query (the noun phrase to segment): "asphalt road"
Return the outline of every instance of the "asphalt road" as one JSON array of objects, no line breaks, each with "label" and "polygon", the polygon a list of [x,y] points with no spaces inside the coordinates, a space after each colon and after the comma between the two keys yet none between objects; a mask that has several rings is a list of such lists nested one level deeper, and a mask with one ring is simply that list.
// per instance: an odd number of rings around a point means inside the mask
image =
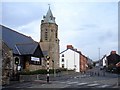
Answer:
[{"label": "asphalt road", "polygon": [[11,85],[6,86],[2,87],[5,89],[6,88],[14,88],[18,89],[22,88],[22,90],[26,90],[26,88],[58,88],[63,89],[70,88],[68,89],[73,88],[75,90],[77,90],[79,88],[118,88],[117,86],[118,80],[118,76],[117,74],[107,73],[100,70],[99,69],[97,66],[96,68],[92,69],[87,72],[83,74],[79,73],[74,73],[76,74],[62,76],[56,77],[51,81],[48,83],[44,80],[38,80],[31,82],[26,82],[18,83]]}]

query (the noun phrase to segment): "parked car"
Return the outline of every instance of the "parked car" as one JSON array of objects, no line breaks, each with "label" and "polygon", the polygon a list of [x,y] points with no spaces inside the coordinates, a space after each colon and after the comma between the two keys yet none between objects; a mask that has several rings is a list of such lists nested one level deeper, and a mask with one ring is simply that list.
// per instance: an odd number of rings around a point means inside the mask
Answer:
[{"label": "parked car", "polygon": [[103,70],[105,68],[102,66],[100,66],[100,70]]}]

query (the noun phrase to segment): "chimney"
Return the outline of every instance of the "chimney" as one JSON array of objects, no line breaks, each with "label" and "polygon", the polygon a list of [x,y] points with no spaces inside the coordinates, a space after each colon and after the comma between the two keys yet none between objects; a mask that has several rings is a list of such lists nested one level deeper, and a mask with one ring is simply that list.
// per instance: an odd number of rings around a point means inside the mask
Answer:
[{"label": "chimney", "polygon": [[116,54],[116,51],[111,51],[111,54]]},{"label": "chimney", "polygon": [[73,49],[73,46],[71,45],[67,45],[67,49]]}]

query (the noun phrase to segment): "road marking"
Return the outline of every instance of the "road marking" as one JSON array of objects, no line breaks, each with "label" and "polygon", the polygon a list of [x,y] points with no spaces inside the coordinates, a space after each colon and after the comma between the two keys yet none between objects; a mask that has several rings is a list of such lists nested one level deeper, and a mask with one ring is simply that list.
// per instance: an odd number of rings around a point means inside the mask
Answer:
[{"label": "road marking", "polygon": [[70,81],[66,81],[66,83],[72,82]]},{"label": "road marking", "polygon": [[65,82],[59,82],[62,83],[67,83]]},{"label": "road marking", "polygon": [[79,82],[69,82],[71,83],[67,83],[70,84],[74,84]]},{"label": "road marking", "polygon": [[88,84],[90,85],[86,85],[89,86],[96,86],[100,84]]},{"label": "road marking", "polygon": [[79,83],[76,85],[85,85],[89,83],[87,83]]},{"label": "road marking", "polygon": [[102,88],[103,88],[111,86],[109,85],[104,85],[100,86],[97,87]]},{"label": "road marking", "polygon": [[61,88],[64,88],[69,87],[71,85],[66,85]]}]

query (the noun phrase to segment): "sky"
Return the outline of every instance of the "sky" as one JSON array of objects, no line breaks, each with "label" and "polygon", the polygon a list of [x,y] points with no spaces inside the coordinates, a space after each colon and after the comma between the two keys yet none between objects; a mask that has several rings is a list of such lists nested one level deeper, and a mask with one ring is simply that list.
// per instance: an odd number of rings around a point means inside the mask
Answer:
[{"label": "sky", "polygon": [[59,1],[53,0],[38,0],[40,1],[33,0],[35,1],[31,0],[28,2],[20,1],[18,0],[16,3],[16,0],[3,0],[3,1],[0,5],[3,8],[0,11],[2,14],[0,17],[1,19],[2,17],[2,21],[0,21],[0,24],[4,25],[12,29],[31,37],[36,41],[40,42],[40,28],[41,20],[43,19],[43,15],[46,15],[47,12],[49,7],[48,4],[50,4],[50,7],[52,11],[53,15],[56,19],[56,22],[58,26],[58,36],[60,40],[60,52],[61,52],[66,49],[66,45],[74,45],[72,46],[83,53],[81,54],[83,54],[87,56],[93,60],[98,60],[99,58],[99,51],[100,53],[100,58],[102,58],[105,54],[109,55],[112,50],[114,50],[118,52],[118,1],[116,0],[88,0],[83,0],[85,1],[79,0],[57,0]]}]

